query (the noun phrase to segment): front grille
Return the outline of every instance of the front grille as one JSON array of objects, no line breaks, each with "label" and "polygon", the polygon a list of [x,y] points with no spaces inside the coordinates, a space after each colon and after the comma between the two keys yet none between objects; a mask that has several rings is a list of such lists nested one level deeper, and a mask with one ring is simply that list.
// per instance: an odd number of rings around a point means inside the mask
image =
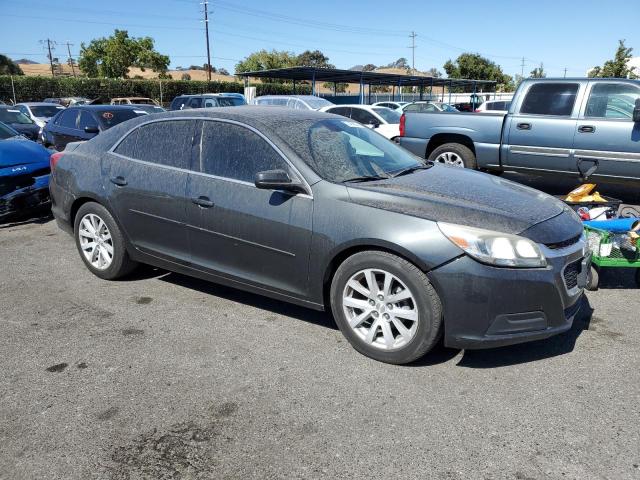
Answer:
[{"label": "front grille", "polygon": [[581,260],[579,260],[569,264],[565,267],[563,275],[566,286],[568,290],[572,290],[578,286],[578,277],[581,271]]},{"label": "front grille", "polygon": [[554,250],[566,248],[575,244],[580,240],[581,236],[582,235],[577,235],[577,236],[561,242],[546,244],[544,245],[547,247]]}]

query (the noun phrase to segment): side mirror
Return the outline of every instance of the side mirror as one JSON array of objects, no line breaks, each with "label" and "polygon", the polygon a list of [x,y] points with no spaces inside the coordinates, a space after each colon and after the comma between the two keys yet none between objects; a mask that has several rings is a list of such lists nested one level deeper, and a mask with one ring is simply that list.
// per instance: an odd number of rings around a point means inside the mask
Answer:
[{"label": "side mirror", "polygon": [[294,182],[288,174],[288,173],[283,170],[270,170],[259,172],[255,175],[255,186],[260,189],[282,190],[297,193],[306,193],[305,187],[300,183]]},{"label": "side mirror", "polygon": [[99,133],[99,129],[98,126],[92,125],[88,126],[85,126],[84,128],[84,132],[90,134],[97,134]]},{"label": "side mirror", "polygon": [[633,121],[636,122],[640,122],[640,98],[635,100],[635,107],[633,111]]},{"label": "side mirror", "polygon": [[380,127],[380,123],[378,122],[373,122],[368,125],[368,126],[373,129],[376,129]]}]

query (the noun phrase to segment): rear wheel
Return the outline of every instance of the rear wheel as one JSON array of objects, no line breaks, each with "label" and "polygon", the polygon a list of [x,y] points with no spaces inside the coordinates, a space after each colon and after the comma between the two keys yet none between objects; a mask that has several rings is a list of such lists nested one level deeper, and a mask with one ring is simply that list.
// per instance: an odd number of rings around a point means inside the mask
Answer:
[{"label": "rear wheel", "polygon": [[447,143],[438,147],[429,155],[428,160],[450,166],[464,168],[476,169],[477,167],[475,155],[472,150],[464,145],[456,143]]},{"label": "rear wheel", "polygon": [[331,306],[335,320],[343,334],[356,350],[369,357],[386,363],[403,364],[411,362],[423,356],[436,344],[440,337],[442,321],[441,305],[437,294],[422,271],[410,262],[386,252],[367,251],[358,253],[344,261],[337,270],[331,285]]},{"label": "rear wheel", "polygon": [[98,277],[109,280],[117,279],[130,273],[138,264],[131,260],[126,252],[125,241],[120,229],[108,210],[98,203],[88,202],[81,206],[76,215],[74,226],[76,245],[83,261],[89,270]]},{"label": "rear wheel", "polygon": [[599,271],[594,265],[590,265],[590,270],[588,274],[586,289],[590,291],[594,291],[598,290],[599,282]]}]

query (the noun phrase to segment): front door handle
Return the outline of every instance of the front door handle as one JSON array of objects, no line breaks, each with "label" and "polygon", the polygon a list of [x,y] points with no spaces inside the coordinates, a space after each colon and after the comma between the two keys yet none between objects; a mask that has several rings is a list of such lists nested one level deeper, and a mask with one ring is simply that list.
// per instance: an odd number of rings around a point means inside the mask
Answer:
[{"label": "front door handle", "polygon": [[198,197],[193,197],[192,200],[193,203],[203,208],[210,208],[214,206],[214,202],[209,199],[208,197],[204,196],[200,196]]},{"label": "front door handle", "polygon": [[110,178],[110,181],[117,186],[125,186],[127,185],[127,181],[121,176],[118,176]]},{"label": "front door handle", "polygon": [[520,130],[531,130],[532,126],[530,123],[518,123],[516,127]]},{"label": "front door handle", "polygon": [[578,131],[582,133],[594,133],[596,129],[595,126],[587,125],[582,125],[578,127]]}]

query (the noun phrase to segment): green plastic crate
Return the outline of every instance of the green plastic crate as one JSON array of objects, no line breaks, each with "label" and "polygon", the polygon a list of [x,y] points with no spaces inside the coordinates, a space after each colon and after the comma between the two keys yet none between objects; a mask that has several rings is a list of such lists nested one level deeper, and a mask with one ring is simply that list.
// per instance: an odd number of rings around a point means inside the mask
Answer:
[{"label": "green plastic crate", "polygon": [[[591,227],[584,226],[589,246],[592,252],[592,263],[600,267],[623,267],[640,268],[640,239],[632,240],[625,240],[624,234],[617,234]],[[634,251],[631,247],[636,247]]]}]

